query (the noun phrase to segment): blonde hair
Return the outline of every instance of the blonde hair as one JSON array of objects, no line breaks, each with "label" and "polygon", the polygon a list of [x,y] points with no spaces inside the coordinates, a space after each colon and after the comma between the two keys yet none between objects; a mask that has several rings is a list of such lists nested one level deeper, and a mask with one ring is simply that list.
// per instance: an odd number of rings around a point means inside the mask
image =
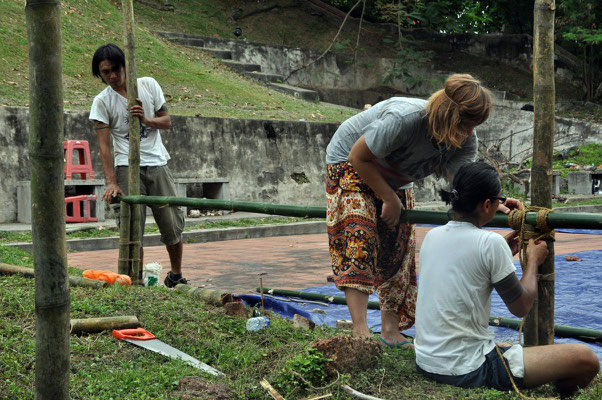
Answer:
[{"label": "blonde hair", "polygon": [[428,100],[426,117],[428,118],[428,127],[433,139],[440,145],[444,143],[447,148],[459,148],[468,136],[469,131],[487,120],[492,106],[492,101],[490,93],[479,81],[469,74],[453,74],[446,80],[444,88],[434,93]]}]

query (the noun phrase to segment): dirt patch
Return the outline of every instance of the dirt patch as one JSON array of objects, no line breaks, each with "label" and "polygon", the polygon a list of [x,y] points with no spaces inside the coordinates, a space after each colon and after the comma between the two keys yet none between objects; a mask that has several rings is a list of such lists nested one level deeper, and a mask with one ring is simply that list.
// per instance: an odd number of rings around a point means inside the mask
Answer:
[{"label": "dirt patch", "polygon": [[184,400],[227,400],[231,399],[233,395],[227,385],[219,382],[215,383],[206,381],[199,377],[189,376],[180,379],[178,387],[174,394],[177,399]]},{"label": "dirt patch", "polygon": [[327,358],[332,360],[327,365],[327,373],[330,377],[336,375],[336,370],[340,373],[345,373],[360,369],[364,369],[374,367],[377,365],[382,349],[378,342],[371,340],[356,338],[349,336],[337,336],[318,341],[312,347],[321,352]]}]

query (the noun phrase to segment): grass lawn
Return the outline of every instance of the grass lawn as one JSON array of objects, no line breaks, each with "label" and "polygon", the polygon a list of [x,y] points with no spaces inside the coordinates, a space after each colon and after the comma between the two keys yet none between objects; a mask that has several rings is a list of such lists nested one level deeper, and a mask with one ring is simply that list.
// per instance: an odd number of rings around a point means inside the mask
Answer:
[{"label": "grass lawn", "polygon": [[[182,362],[118,341],[108,332],[71,337],[71,366],[70,395],[72,399],[162,399],[179,398],[182,393],[177,391],[179,379],[190,376],[203,378],[208,384],[220,383],[228,392],[228,399],[268,399],[269,395],[258,383],[265,378],[288,400],[292,400],[332,393],[332,399],[352,399],[340,388],[344,383],[364,393],[385,399],[520,399],[517,394],[489,389],[462,389],[437,384],[423,378],[414,371],[413,353],[407,350],[387,349],[377,359],[373,368],[346,372],[335,379],[324,375],[324,357],[308,350],[317,340],[343,333],[330,328],[318,327],[312,331],[296,329],[287,321],[270,314],[272,324],[261,332],[246,332],[245,320],[225,315],[223,309],[205,303],[184,293],[162,287],[130,287],[112,286],[104,289],[71,287],[71,318],[135,315],[144,327],[166,343],[212,366],[226,375],[218,378],[208,376]],[[35,347],[34,326],[34,280],[25,277],[0,275],[0,399],[33,399]],[[32,255],[16,249],[0,246],[0,262],[32,267]],[[600,374],[593,385],[574,398],[580,399],[599,399],[602,394]],[[524,391],[528,396],[547,397],[555,395],[553,388],[548,385],[536,390]],[[81,270],[70,268],[70,275],[81,275]]]}]

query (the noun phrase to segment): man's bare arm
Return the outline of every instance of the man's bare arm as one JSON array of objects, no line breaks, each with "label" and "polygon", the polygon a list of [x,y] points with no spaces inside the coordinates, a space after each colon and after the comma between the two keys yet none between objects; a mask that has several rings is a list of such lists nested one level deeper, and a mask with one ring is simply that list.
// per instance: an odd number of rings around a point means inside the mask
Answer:
[{"label": "man's bare arm", "polygon": [[519,282],[514,272],[500,281],[492,284],[505,303],[510,312],[514,315],[522,318],[530,311],[537,293],[537,275],[538,266],[545,261],[548,251],[545,242],[540,242],[536,243],[531,239],[527,247],[527,253],[528,259],[527,264],[523,270],[523,274]]}]

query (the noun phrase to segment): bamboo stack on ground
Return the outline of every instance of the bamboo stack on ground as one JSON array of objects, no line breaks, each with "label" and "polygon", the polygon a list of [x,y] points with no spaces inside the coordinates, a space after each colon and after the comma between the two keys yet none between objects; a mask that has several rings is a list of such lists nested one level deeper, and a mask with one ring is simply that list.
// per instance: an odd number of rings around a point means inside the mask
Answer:
[{"label": "bamboo stack on ground", "polygon": [[226,303],[234,301],[232,294],[224,292],[219,290],[202,288],[184,284],[176,284],[176,290],[183,292],[195,297],[199,298],[205,302],[220,307],[225,305]]},{"label": "bamboo stack on ground", "polygon": [[104,317],[81,319],[71,319],[70,324],[70,333],[72,334],[95,333],[107,330],[136,328],[140,326],[137,316],[117,316],[115,317]]},{"label": "bamboo stack on ground", "polygon": [[[109,286],[109,282],[94,280],[79,276],[75,276],[69,275],[68,278],[71,286],[87,287],[92,288],[103,288]],[[8,264],[0,263],[0,274],[7,274],[12,275],[17,274],[32,278],[34,278],[34,269],[26,267],[12,265]]]}]

